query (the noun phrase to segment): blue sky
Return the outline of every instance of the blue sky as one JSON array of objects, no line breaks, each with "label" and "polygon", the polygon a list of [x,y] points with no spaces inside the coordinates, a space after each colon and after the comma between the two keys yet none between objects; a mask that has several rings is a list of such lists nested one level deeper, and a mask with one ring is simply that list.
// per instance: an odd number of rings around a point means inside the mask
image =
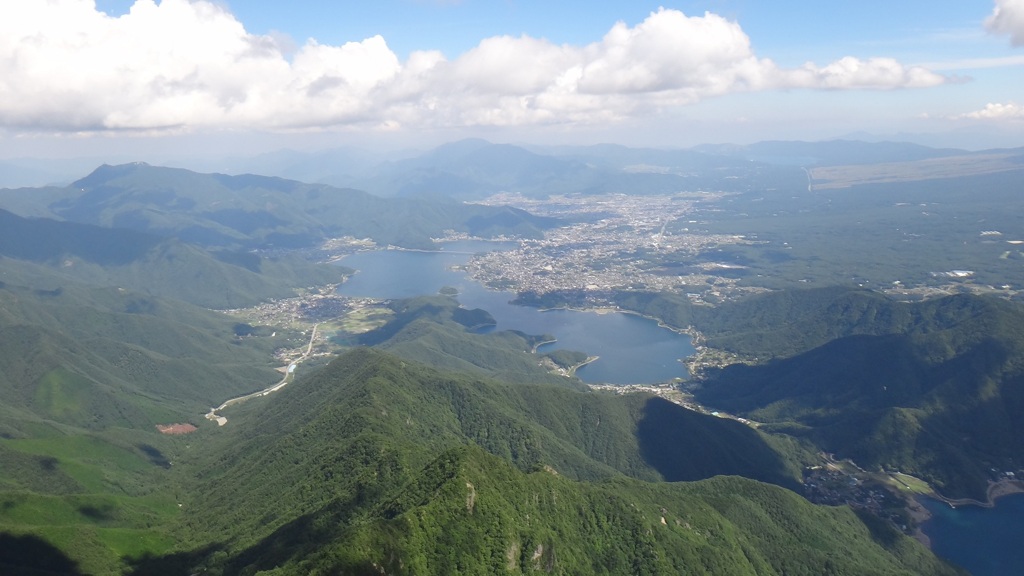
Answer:
[{"label": "blue sky", "polygon": [[967,147],[1024,145],[1024,0],[892,1],[839,2],[723,0],[669,2],[492,0],[266,1],[244,0],[54,0],[48,3],[0,2],[0,157],[43,148],[105,150],[209,141],[267,148],[374,142],[396,146],[437,142],[467,136],[483,136],[497,141],[616,142],[638,145],[686,146],[704,142],[747,142],[762,139],[826,139],[864,131],[884,137],[926,138]]},{"label": "blue sky", "polygon": [[[986,37],[983,23],[992,11],[991,1],[967,0],[939,3],[916,0],[839,2],[827,3],[804,0],[757,1],[753,0],[710,0],[706,2],[585,1],[491,0],[379,0],[374,2],[314,0],[281,1],[235,0],[217,3],[229,9],[254,34],[282,32],[300,44],[310,37],[328,45],[360,40],[380,34],[403,59],[414,50],[439,49],[451,58],[476,46],[485,37],[502,35],[543,37],[555,43],[586,44],[599,39],[618,20],[633,25],[661,7],[677,9],[692,16],[712,12],[740,22],[759,52],[783,62],[798,64],[809,59],[832,59],[860,51],[880,55],[915,54],[930,58],[929,50],[957,54],[965,45],[946,41],[949,35],[980,41],[975,48],[1009,48],[1004,40]],[[125,14],[135,0],[99,0],[96,7],[110,14]]]}]

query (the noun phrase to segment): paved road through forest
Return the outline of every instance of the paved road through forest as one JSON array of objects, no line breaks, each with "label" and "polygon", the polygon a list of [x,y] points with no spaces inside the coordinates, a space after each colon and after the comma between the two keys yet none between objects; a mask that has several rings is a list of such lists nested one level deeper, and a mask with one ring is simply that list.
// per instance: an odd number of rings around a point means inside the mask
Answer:
[{"label": "paved road through forest", "polygon": [[297,365],[309,357],[311,353],[317,332],[318,324],[314,324],[307,347],[303,355],[289,364],[281,381],[269,387],[262,390],[226,400],[226,401],[216,408],[211,408],[205,417],[210,420],[215,421],[221,426],[227,424],[227,418],[217,413],[232,405],[243,402],[252,398],[264,396],[279,390],[289,383],[292,378]]}]

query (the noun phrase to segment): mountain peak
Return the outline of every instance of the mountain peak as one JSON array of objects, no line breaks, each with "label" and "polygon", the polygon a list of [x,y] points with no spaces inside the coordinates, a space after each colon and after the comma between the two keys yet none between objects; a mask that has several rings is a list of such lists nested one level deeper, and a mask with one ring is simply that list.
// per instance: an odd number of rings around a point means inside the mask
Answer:
[{"label": "mountain peak", "polygon": [[134,162],[118,165],[112,165],[104,164],[100,166],[87,176],[72,183],[72,187],[84,189],[93,188],[114,179],[128,175],[137,171],[141,168],[150,168],[150,164],[143,162]]}]

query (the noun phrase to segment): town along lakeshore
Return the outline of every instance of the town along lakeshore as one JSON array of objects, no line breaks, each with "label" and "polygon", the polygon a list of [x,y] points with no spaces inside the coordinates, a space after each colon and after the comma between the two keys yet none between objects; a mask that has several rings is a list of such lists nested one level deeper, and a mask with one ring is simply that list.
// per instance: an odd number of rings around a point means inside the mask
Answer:
[{"label": "town along lakeshore", "polygon": [[678,333],[658,325],[657,321],[625,313],[601,313],[561,309],[544,311],[533,308],[509,304],[516,294],[491,290],[475,282],[458,269],[476,252],[508,247],[501,243],[468,241],[444,244],[444,250],[434,252],[391,250],[360,252],[341,259],[338,263],[359,271],[338,288],[339,293],[353,297],[403,298],[436,293],[444,286],[457,288],[459,302],[467,308],[482,308],[492,314],[498,323],[492,330],[517,330],[531,334],[553,334],[557,341],[538,348],[541,353],[559,349],[577,350],[599,358],[578,369],[576,375],[587,383],[641,384],[666,382],[688,377],[688,372],[680,360],[695,353],[688,335]]}]

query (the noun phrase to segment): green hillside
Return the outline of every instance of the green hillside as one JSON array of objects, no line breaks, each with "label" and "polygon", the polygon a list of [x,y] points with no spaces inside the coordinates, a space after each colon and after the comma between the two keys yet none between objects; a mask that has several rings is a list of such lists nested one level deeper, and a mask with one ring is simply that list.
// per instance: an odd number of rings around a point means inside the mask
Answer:
[{"label": "green hillside", "polygon": [[278,394],[271,406],[242,405],[232,417],[232,427],[204,434],[205,450],[191,453],[175,471],[195,481],[185,502],[180,535],[190,544],[175,554],[136,562],[138,575],[164,568],[169,575],[205,569],[213,573],[366,573],[377,568],[396,574],[557,573],[738,573],[934,574],[953,573],[914,542],[879,523],[862,520],[847,509],[817,508],[791,492],[734,476],[695,483],[665,483],[658,480],[697,480],[723,474],[758,476],[793,486],[799,466],[771,446],[774,442],[741,424],[691,412],[659,399],[641,395],[607,396],[547,386],[511,386],[434,370],[367,349],[357,349]]},{"label": "green hillside", "polygon": [[[0,573],[32,574],[28,568],[66,573],[105,574],[116,573],[124,558],[166,551],[175,543],[168,531],[179,513],[171,481],[174,455],[188,440],[160,435],[155,426],[181,423],[212,427],[201,415],[227,398],[267,386],[280,378],[271,361],[271,352],[295,336],[283,331],[276,337],[237,339],[232,318],[191,305],[114,288],[98,288],[63,281],[57,288],[44,289],[55,280],[47,269],[8,260],[0,262],[0,386]],[[55,548],[41,556],[33,552]]]},{"label": "green hillside", "polygon": [[[587,479],[606,477],[617,471],[645,479],[694,480],[721,473],[740,474],[795,487],[799,474],[799,464],[773,447],[770,439],[741,424],[691,412],[660,399],[641,395],[619,397],[580,392],[556,386],[507,385],[454,372],[440,371],[361,347],[346,354],[300,384],[281,390],[273,405],[257,412],[243,405],[238,425],[227,431],[233,454],[227,463],[210,462],[203,468],[211,472],[221,470],[232,478],[199,491],[204,499],[199,510],[223,510],[225,516],[251,513],[253,507],[268,507],[275,517],[292,508],[308,508],[332,491],[300,479],[330,476],[333,483],[351,482],[353,475],[345,472],[353,445],[370,444],[396,456],[393,463],[370,461],[359,465],[393,466],[392,474],[416,469],[442,450],[472,442],[527,469],[545,463],[574,478]],[[289,496],[281,493],[270,499],[275,486],[290,486],[296,500],[283,507]],[[243,497],[257,500],[243,511],[230,503]],[[241,460],[251,450],[253,458],[236,469],[225,466],[232,460]]]},{"label": "green hillside", "polygon": [[0,484],[0,571],[7,574],[117,574],[124,558],[165,552],[176,542],[169,529],[180,512],[170,487],[171,462],[165,455],[174,449],[175,440],[161,435],[154,430],[116,429],[90,433],[58,432],[52,429],[49,437],[13,439],[0,438],[0,460],[4,477]]},{"label": "green hillside", "polygon": [[9,269],[18,268],[33,276],[44,275],[53,286],[68,282],[117,287],[167,298],[173,298],[210,308],[234,308],[248,306],[267,299],[294,296],[296,286],[320,285],[339,282],[348,270],[340,267],[311,264],[296,256],[263,257],[247,252],[222,251],[210,253],[198,247],[147,233],[39,218],[24,218],[0,209],[0,255],[9,259],[2,263],[5,275],[18,273]]},{"label": "green hillside", "polygon": [[[100,422],[102,414],[109,413],[125,423],[153,425],[155,417],[144,417],[124,408],[124,404],[163,406],[159,418],[166,418],[168,409],[180,415],[194,413],[231,395],[256,389],[278,378],[269,353],[276,347],[286,344],[294,335],[284,331],[274,338],[248,338],[243,341],[234,336],[235,321],[229,317],[174,300],[165,300],[114,288],[94,288],[70,283],[53,290],[43,290],[10,282],[0,286],[0,303],[4,312],[0,317],[0,365],[0,388],[6,389],[7,407],[37,407],[41,416],[54,411],[54,420],[83,427]],[[81,413],[81,418],[71,418],[72,412]]]},{"label": "green hillside", "polygon": [[484,310],[462,308],[454,297],[440,295],[391,301],[389,306],[395,313],[394,318],[383,326],[361,335],[354,343],[374,346],[403,358],[423,363],[438,368],[470,372],[497,378],[507,382],[530,383],[545,383],[582,388],[579,380],[553,374],[541,364],[541,357],[532,352],[537,343],[554,339],[549,335],[529,335],[516,331],[476,333],[475,329],[494,325],[494,318]]},{"label": "green hillside", "polygon": [[[870,290],[833,287],[765,293],[714,307],[695,305],[680,295],[623,292],[610,295],[619,307],[658,318],[672,327],[698,329],[703,346],[732,353],[748,362],[719,369],[704,367],[695,394],[702,403],[768,424],[769,429],[812,441],[823,449],[871,468],[897,469],[925,478],[946,496],[984,498],[987,483],[1007,471],[1020,470],[1024,459],[1024,307],[998,298],[962,294],[916,302],[898,302]],[[569,292],[542,296],[521,294],[521,301],[538,305],[573,304],[579,295]]]},{"label": "green hillside", "polygon": [[[675,328],[696,328],[710,347],[766,359],[786,357],[798,354],[845,336],[925,333],[951,329],[974,317],[1001,317],[993,322],[1011,325],[1021,312],[1019,306],[1000,299],[966,295],[959,295],[916,302],[897,301],[872,290],[836,286],[832,287],[766,292],[715,306],[695,305],[683,296],[669,293],[621,292],[610,295],[610,299],[619,307],[656,318]],[[538,295],[522,294],[520,300],[529,305],[548,304],[570,304],[577,296],[571,293],[554,293],[541,303]]]},{"label": "green hillside", "polygon": [[[381,198],[355,190],[252,175],[230,176],[135,164],[102,167],[69,186],[0,191],[0,497],[0,573],[25,574],[672,574],[958,574],[884,520],[850,508],[813,506],[798,494],[806,467],[827,451],[871,469],[896,469],[924,478],[947,496],[982,497],[989,479],[1024,466],[1024,309],[1016,302],[962,295],[911,303],[856,289],[782,290],[710,307],[681,294],[573,291],[520,294],[520,302],[539,306],[611,304],[696,333],[709,361],[687,387],[701,403],[754,421],[714,417],[646,393],[612,395],[555,372],[587,360],[586,351],[533,352],[549,336],[497,330],[486,310],[464,308],[450,295],[358,304],[327,294],[278,307],[253,305],[339,281],[346,270],[304,261],[327,239],[350,236],[388,245],[429,249],[446,233],[537,238],[557,222],[519,210],[449,201],[509,190],[528,195],[711,190],[726,192],[712,215],[664,225],[750,236],[752,243],[708,248],[693,263],[734,263],[739,285],[764,287],[851,277],[849,263],[869,259],[864,286],[914,280],[1001,252],[1008,256],[975,278],[986,283],[1014,267],[1018,257],[978,230],[1015,229],[1018,213],[992,207],[1018,201],[1012,173],[932,183],[915,192],[892,183],[858,187],[852,194],[809,189],[803,169],[748,161],[755,156],[804,157],[812,146],[755,146],[721,158],[693,151],[628,151],[610,146],[566,147],[543,154],[508,145],[466,140],[412,158],[362,170],[358,177],[395,197]],[[280,357],[298,349],[315,352],[283,389],[223,409],[229,422],[221,427],[203,417],[210,407],[281,381]],[[917,205],[961,198],[963,183],[999,185],[976,208],[959,203],[934,207],[944,235],[919,235]],[[820,162],[855,152],[861,159],[942,157],[946,151],[836,143],[816,151]],[[332,359],[290,320],[315,309],[321,335],[338,329],[334,344],[349,350]],[[674,273],[688,263],[653,260],[642,263]],[[187,436],[163,435],[156,425],[183,423]],[[880,259],[873,248],[897,243],[911,247]],[[243,321],[209,309],[251,307]],[[814,226],[785,229],[807,214],[820,216]],[[331,317],[356,310],[370,321]],[[963,240],[946,252],[947,232]],[[749,363],[709,367],[722,358]]]},{"label": "green hillside", "polygon": [[[576,482],[548,471],[524,472],[471,446],[443,453],[410,482],[402,494],[386,500],[350,529],[337,530],[334,542],[325,546],[303,544],[303,537],[315,543],[331,532],[327,518],[315,517],[292,526],[238,558],[228,566],[268,568],[284,561],[274,574],[301,574],[322,568],[341,574],[361,574],[379,570],[391,574],[512,574],[535,573],[566,574],[955,574],[918,545],[881,526],[874,533],[849,510],[816,508],[790,492],[734,477],[721,477],[695,484],[652,484],[620,479],[594,484]],[[282,536],[290,546],[278,547]]]},{"label": "green hillside", "polygon": [[799,301],[804,295],[808,304],[786,320],[787,308],[774,306],[782,297],[757,300],[774,304],[759,316],[750,309],[746,328],[714,336],[747,352],[798,352],[786,358],[752,366],[736,365],[707,372],[696,394],[702,402],[773,424],[773,428],[813,440],[822,448],[872,468],[898,469],[925,478],[947,496],[968,496],[983,499],[992,471],[1018,470],[1024,457],[1024,310],[1020,305],[993,298],[960,295],[913,303],[900,303],[862,292],[836,293],[823,305],[815,306],[817,292],[789,294],[784,300]]},{"label": "green hillside", "polygon": [[[277,380],[266,359],[291,336],[237,338],[231,319],[190,305],[121,290],[68,283],[52,289],[38,288],[53,279],[34,265],[9,266],[0,294],[3,404],[0,434],[0,567],[28,573],[59,565],[67,573],[114,574],[126,569],[135,574],[251,573],[255,571],[361,573],[375,563],[397,573],[486,573],[501,565],[511,572],[662,573],[683,566],[696,573],[950,573],[920,546],[880,524],[846,510],[815,508],[791,492],[758,481],[797,489],[808,454],[798,443],[641,394],[618,396],[576,390],[562,377],[543,375],[531,350],[536,338],[516,333],[476,334],[469,327],[487,323],[487,312],[461,309],[452,298],[442,296],[394,302],[395,324],[364,336],[400,356],[360,346],[269,397],[228,408],[229,424],[221,429],[199,417],[208,405]],[[182,438],[157,434],[154,423],[193,422],[200,429]],[[413,360],[419,354],[436,366],[456,363],[461,371],[439,370]],[[32,550],[52,550],[42,563]]]}]

